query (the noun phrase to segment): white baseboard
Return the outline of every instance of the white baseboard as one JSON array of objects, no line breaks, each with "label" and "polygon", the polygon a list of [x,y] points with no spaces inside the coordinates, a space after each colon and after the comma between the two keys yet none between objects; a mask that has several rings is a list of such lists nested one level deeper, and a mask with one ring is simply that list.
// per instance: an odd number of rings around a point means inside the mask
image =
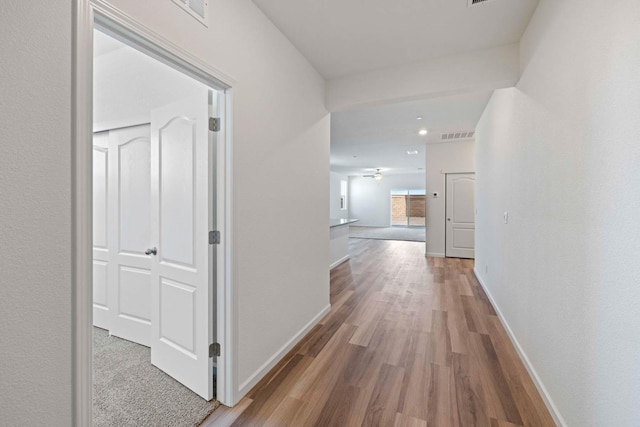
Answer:
[{"label": "white baseboard", "polygon": [[330,270],[345,262],[350,259],[350,255],[347,255],[342,258],[338,260],[330,265]]},{"label": "white baseboard", "polygon": [[426,255],[428,257],[433,257],[444,258],[445,256],[445,254],[444,253],[440,253],[426,252],[425,256]]},{"label": "white baseboard", "polygon": [[473,270],[476,277],[490,301],[510,339],[527,370],[535,385],[541,395],[546,406],[558,426],[566,427],[567,425],[557,408],[543,383],[517,339],[502,313],[491,293],[476,269],[475,267]]},{"label": "white baseboard", "polygon": [[238,395],[238,403],[285,355],[318,323],[332,309],[330,304],[322,310],[307,324],[286,343],[246,380],[239,386]]}]

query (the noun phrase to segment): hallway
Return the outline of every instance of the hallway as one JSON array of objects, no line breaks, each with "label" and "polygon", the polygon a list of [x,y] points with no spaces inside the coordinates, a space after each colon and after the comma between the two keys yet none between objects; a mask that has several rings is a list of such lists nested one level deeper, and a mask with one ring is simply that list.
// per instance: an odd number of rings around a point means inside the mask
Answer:
[{"label": "hallway", "polygon": [[307,426],[350,426],[369,425],[392,426],[551,426],[555,425],[488,300],[473,275],[473,260],[424,258],[424,243],[350,239],[351,260],[331,271],[331,312],[233,409],[221,407],[204,422],[202,426]]}]

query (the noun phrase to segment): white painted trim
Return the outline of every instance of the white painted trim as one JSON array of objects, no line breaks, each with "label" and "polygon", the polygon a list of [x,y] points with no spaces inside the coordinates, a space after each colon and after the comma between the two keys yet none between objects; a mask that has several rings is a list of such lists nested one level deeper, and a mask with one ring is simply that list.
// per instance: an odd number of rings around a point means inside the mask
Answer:
[{"label": "white painted trim", "polygon": [[233,207],[230,203],[232,176],[232,162],[230,158],[232,151],[232,93],[231,86],[235,81],[228,76],[215,69],[145,26],[132,19],[123,12],[102,0],[90,0],[96,11],[95,23],[102,30],[173,68],[219,91],[224,92],[223,101],[219,112],[226,117],[225,125],[218,135],[217,172],[217,205],[222,207],[217,214],[217,224],[224,224],[224,228],[229,231],[221,239],[221,250],[216,253],[224,259],[217,259],[217,329],[216,333],[217,341],[225,349],[217,359],[218,369],[218,377],[216,399],[229,407],[237,403],[233,395],[235,376],[232,368],[235,363],[234,335],[228,333],[229,328],[234,328],[235,322],[236,305],[232,304],[227,296],[232,290],[232,274],[227,268],[232,257],[232,235]]},{"label": "white painted trim", "polygon": [[[225,387],[225,397],[216,397],[220,402],[227,406],[235,406],[242,396],[236,394],[238,377],[237,363],[238,347],[238,324],[237,319],[238,303],[234,285],[237,268],[234,240],[235,232],[235,204],[233,174],[233,135],[232,116],[234,109],[233,88],[228,88],[225,92],[226,101],[224,106],[225,110],[225,157],[226,161],[225,188],[225,214],[224,231],[226,238],[222,236],[225,254],[225,278],[224,295],[218,294],[218,308],[223,303],[225,308],[223,313],[224,325],[218,325],[218,331],[224,338],[226,345],[222,347],[221,352],[229,363],[227,363],[224,375]],[[220,313],[217,319],[220,320]]]},{"label": "white painted trim", "polygon": [[135,43],[145,53],[200,81],[225,93],[226,132],[221,133],[219,141],[224,140],[225,163],[218,166],[224,168],[225,181],[219,186],[220,196],[224,202],[226,239],[223,239],[223,286],[218,282],[218,341],[223,347],[223,355],[218,359],[220,384],[224,384],[224,395],[216,396],[223,404],[231,406],[236,403],[237,368],[235,363],[237,352],[237,304],[233,290],[233,282],[235,263],[232,244],[233,233],[232,164],[232,87],[235,81],[136,21],[103,0],[75,0],[74,5],[72,54],[73,58],[72,115],[72,168],[71,172],[72,190],[72,286],[73,310],[72,315],[73,363],[72,395],[73,425],[79,427],[92,426],[92,192],[92,145],[93,125],[92,121],[93,107],[92,93],[93,61],[93,31],[96,24],[109,29],[111,34],[123,40]]},{"label": "white painted trim", "polygon": [[445,256],[445,254],[443,253],[436,253],[426,252],[425,256],[430,257],[444,258]]},{"label": "white painted trim", "polygon": [[331,305],[329,304],[322,310],[308,323],[288,341],[245,381],[240,386],[238,392],[239,396],[244,396],[291,350],[315,325],[319,323],[322,319],[331,309]]},{"label": "white painted trim", "polygon": [[538,391],[541,395],[546,406],[558,426],[566,427],[567,425],[551,397],[534,367],[527,356],[523,348],[522,348],[495,300],[492,295],[487,286],[474,266],[473,272],[489,299],[499,319],[507,333],[510,339],[533,381]]},{"label": "white painted trim", "polygon": [[[89,2],[94,10],[98,12],[95,17],[96,23],[101,27],[105,22],[109,27],[109,23],[116,23],[121,28],[108,27],[109,35],[124,42],[131,41],[135,42],[144,53],[174,68],[178,65],[178,70],[184,73],[185,71],[192,77],[206,85],[223,89],[232,87],[236,82],[233,78],[208,64],[129,16],[124,12],[103,0],[77,0],[83,2]],[[162,48],[160,52],[157,47]]]},{"label": "white painted trim", "polygon": [[347,261],[350,259],[350,255],[347,255],[342,258],[338,260],[330,265],[330,270]]},{"label": "white painted trim", "polygon": [[79,0],[73,3],[72,80],[72,100],[71,123],[72,130],[71,147],[71,178],[72,216],[71,220],[72,294],[72,406],[72,424],[77,427],[92,426],[92,396],[93,392],[92,375],[92,253],[92,182],[93,178],[92,165],[92,124],[93,20],[93,12],[87,0]]}]

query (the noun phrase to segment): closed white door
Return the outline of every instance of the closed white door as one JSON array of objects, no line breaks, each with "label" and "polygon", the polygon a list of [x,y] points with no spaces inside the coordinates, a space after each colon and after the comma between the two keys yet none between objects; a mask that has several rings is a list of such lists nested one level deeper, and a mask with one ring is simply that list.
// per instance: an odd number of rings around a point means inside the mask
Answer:
[{"label": "closed white door", "polygon": [[112,225],[110,234],[111,254],[109,290],[109,305],[111,312],[110,334],[147,346],[151,346],[151,256],[144,253],[151,244],[151,210],[150,125],[143,125],[113,130],[109,134],[109,220]]},{"label": "closed white door", "polygon": [[475,174],[471,173],[465,174],[446,174],[446,257],[470,258],[474,258],[475,236]]},{"label": "closed white door", "polygon": [[93,142],[93,324],[99,328],[110,329],[110,314],[108,285],[109,281],[109,240],[108,211],[109,207],[108,198],[109,185],[108,180],[109,158],[109,135],[107,131],[94,134]]},{"label": "closed white door", "polygon": [[213,399],[213,362],[209,355],[209,347],[213,338],[213,325],[214,277],[211,248],[208,236],[210,220],[215,204],[215,188],[210,184],[214,166],[211,161],[214,148],[214,134],[208,131],[209,105],[209,91],[203,90],[202,94],[152,111],[151,118],[151,182],[152,248],[155,252],[151,267],[152,293],[151,323],[152,327],[151,360],[153,364],[207,400]]}]

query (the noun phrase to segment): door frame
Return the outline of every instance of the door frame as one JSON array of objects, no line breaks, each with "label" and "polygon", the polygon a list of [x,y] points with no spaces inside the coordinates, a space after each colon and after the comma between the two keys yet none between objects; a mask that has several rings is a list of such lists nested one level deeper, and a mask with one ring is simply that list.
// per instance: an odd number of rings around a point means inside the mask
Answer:
[{"label": "door frame", "polygon": [[235,404],[237,384],[235,360],[237,353],[236,309],[232,264],[233,243],[232,116],[233,88],[235,81],[130,17],[104,0],[74,0],[73,5],[72,70],[72,137],[71,144],[72,166],[72,219],[72,330],[73,356],[72,363],[73,377],[72,390],[73,422],[75,426],[92,426],[92,293],[92,199],[93,73],[93,32],[96,27],[127,44],[222,93],[224,98],[220,106],[220,113],[225,122],[218,136],[217,193],[216,214],[222,237],[217,259],[217,339],[223,350],[217,360],[218,389],[217,400],[230,407]]}]

